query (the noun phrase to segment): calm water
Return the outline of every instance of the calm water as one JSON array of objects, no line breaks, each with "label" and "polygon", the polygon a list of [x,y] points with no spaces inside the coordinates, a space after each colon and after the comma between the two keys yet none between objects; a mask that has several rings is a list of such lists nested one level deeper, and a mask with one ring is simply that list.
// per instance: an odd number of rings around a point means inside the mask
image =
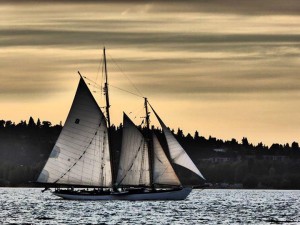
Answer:
[{"label": "calm water", "polygon": [[186,201],[142,201],[138,202],[122,201],[71,201],[61,200],[57,197],[53,196],[50,192],[41,193],[41,189],[15,188],[0,188],[0,221],[4,224],[14,223],[35,224],[246,224],[276,224],[280,223],[287,224],[300,224],[300,191],[254,190],[193,190]]}]

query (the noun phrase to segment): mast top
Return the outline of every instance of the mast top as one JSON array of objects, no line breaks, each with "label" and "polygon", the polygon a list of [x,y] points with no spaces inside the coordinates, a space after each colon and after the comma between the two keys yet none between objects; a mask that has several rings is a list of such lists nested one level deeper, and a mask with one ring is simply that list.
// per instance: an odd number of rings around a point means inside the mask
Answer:
[{"label": "mast top", "polygon": [[145,101],[144,102],[145,109],[146,113],[146,118],[145,116],[147,128],[148,132],[150,128],[150,118],[149,120],[150,115],[149,117],[150,112],[148,110],[148,101],[146,97],[143,97]]}]

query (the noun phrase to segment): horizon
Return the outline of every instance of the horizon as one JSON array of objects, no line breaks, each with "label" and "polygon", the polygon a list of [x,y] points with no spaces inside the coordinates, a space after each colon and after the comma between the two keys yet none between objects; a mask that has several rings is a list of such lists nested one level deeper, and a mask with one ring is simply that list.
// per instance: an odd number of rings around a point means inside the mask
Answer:
[{"label": "horizon", "polygon": [[[240,140],[237,139],[233,137],[229,139],[224,139],[216,137],[212,135],[210,135],[207,137],[204,136],[197,130],[191,133],[192,132],[186,132],[182,129],[178,128],[173,128],[169,127],[170,130],[176,134],[178,133],[178,130],[180,130],[184,136],[184,137],[188,137],[186,136],[191,135],[193,138],[194,140],[197,131],[199,136],[199,137],[203,137],[207,140],[209,140],[211,138],[225,142],[231,141],[234,140],[239,144],[242,144],[242,139],[246,138],[249,144],[250,145],[257,146],[261,144],[265,147],[271,148],[272,145],[276,145],[278,144],[284,146],[287,144],[291,147],[293,143],[298,143],[296,140],[291,142],[292,143],[272,143],[269,145],[268,145],[265,143],[261,142],[257,143],[253,143],[248,140],[248,137],[244,137]],[[27,126],[28,126],[30,118],[32,118],[36,126],[39,119],[41,123],[44,122],[49,122],[51,123],[50,127],[59,126],[64,127],[64,125],[61,120],[59,123],[52,123],[51,121],[42,119],[38,117],[39,118],[35,118],[31,117],[27,120],[21,120],[18,122],[10,120],[5,120],[0,118],[0,122],[2,120],[6,122],[7,121],[11,121],[16,127],[18,124],[22,124],[20,123],[25,122]],[[113,123],[111,125],[112,128],[113,126],[117,129],[122,125],[124,124],[122,123],[118,125],[117,125]],[[157,129],[162,131],[162,128],[158,126],[154,126],[154,129]]]},{"label": "horizon", "polygon": [[[263,6],[259,0],[241,3],[236,0],[225,2],[218,0],[211,2],[190,0],[184,3],[177,1],[172,2],[156,1],[87,1],[63,1],[47,0],[44,4],[35,1],[9,0],[0,2],[1,18],[4,22],[0,24],[1,41],[0,48],[1,56],[0,95],[1,119],[19,121],[30,116],[46,118],[56,123],[65,121],[75,93],[78,80],[77,70],[100,85],[101,75],[99,68],[103,45],[107,50],[107,59],[109,84],[136,93],[136,88],[146,96],[169,127],[179,128],[185,132],[193,134],[196,130],[204,137],[212,136],[224,140],[235,139],[239,141],[245,136],[250,143],[256,144],[261,142],[269,146],[274,143],[285,144],[299,141],[300,107],[299,73],[300,69],[300,27],[299,4],[294,0],[280,1],[265,0]],[[120,124],[123,110],[130,112],[136,125],[140,124],[140,116],[143,106],[143,101],[110,86],[112,124]],[[103,99],[99,97],[99,93],[94,93],[99,106],[104,106]],[[88,86],[92,91],[97,90],[92,86]]]}]

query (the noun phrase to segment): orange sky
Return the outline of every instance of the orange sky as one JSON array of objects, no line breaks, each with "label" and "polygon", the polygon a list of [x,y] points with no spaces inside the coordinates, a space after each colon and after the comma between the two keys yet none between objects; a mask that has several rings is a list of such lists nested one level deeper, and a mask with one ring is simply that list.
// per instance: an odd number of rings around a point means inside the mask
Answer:
[{"label": "orange sky", "polygon": [[[158,1],[99,3],[81,3],[82,1],[58,3],[49,2],[44,4],[33,2],[25,4],[15,1],[0,4],[0,119],[11,120],[18,122],[31,116],[58,123],[65,120],[75,92],[79,78],[76,71],[79,70],[90,79],[95,80],[100,84],[102,72],[97,72],[102,55],[102,47],[106,45],[110,84],[136,93],[132,83],[146,96],[168,126],[175,129],[179,127],[186,133],[198,131],[206,137],[210,135],[224,139],[235,138],[240,141],[245,135],[250,142],[257,143],[261,141],[266,144],[299,141],[300,107],[299,75],[300,69],[300,17],[297,13],[300,7],[291,0],[278,2],[278,8],[268,0],[261,6],[258,0],[249,3],[235,4],[231,8],[221,1],[191,1],[187,3],[175,2],[169,4]],[[143,110],[143,99],[120,91],[111,87],[112,120],[116,125],[121,122],[123,111],[127,112],[136,123],[140,123]],[[99,92],[95,95],[101,107],[105,104]]]}]

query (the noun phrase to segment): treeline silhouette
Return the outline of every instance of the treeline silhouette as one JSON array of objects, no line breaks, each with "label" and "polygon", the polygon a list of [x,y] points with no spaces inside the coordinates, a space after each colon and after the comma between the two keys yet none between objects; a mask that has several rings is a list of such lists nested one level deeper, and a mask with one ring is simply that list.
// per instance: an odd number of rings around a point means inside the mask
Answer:
[{"label": "treeline silhouette", "polygon": [[[206,138],[200,135],[198,131],[193,134],[184,135],[183,130],[179,129],[176,131],[172,130],[176,138],[193,160],[205,177],[207,183],[217,188],[265,188],[288,189],[300,189],[300,152],[299,145],[296,141],[291,144],[273,144],[269,147],[261,143],[254,145],[248,142],[246,136],[239,142],[235,139],[225,141],[212,137]],[[61,124],[59,125],[53,125],[48,121],[35,121],[31,116],[28,122],[22,121],[17,124],[11,121],[0,120],[0,186],[34,186],[28,181],[35,181],[42,169],[55,143],[62,128]],[[110,129],[111,146],[114,153],[115,164],[118,165],[118,159],[120,154],[122,131],[122,123],[118,126],[113,125]],[[184,185],[198,185],[204,183],[198,177],[188,170],[175,165],[175,169]],[[159,128],[153,128],[163,147],[167,147],[164,136]],[[142,128],[142,132],[147,132]]]}]

